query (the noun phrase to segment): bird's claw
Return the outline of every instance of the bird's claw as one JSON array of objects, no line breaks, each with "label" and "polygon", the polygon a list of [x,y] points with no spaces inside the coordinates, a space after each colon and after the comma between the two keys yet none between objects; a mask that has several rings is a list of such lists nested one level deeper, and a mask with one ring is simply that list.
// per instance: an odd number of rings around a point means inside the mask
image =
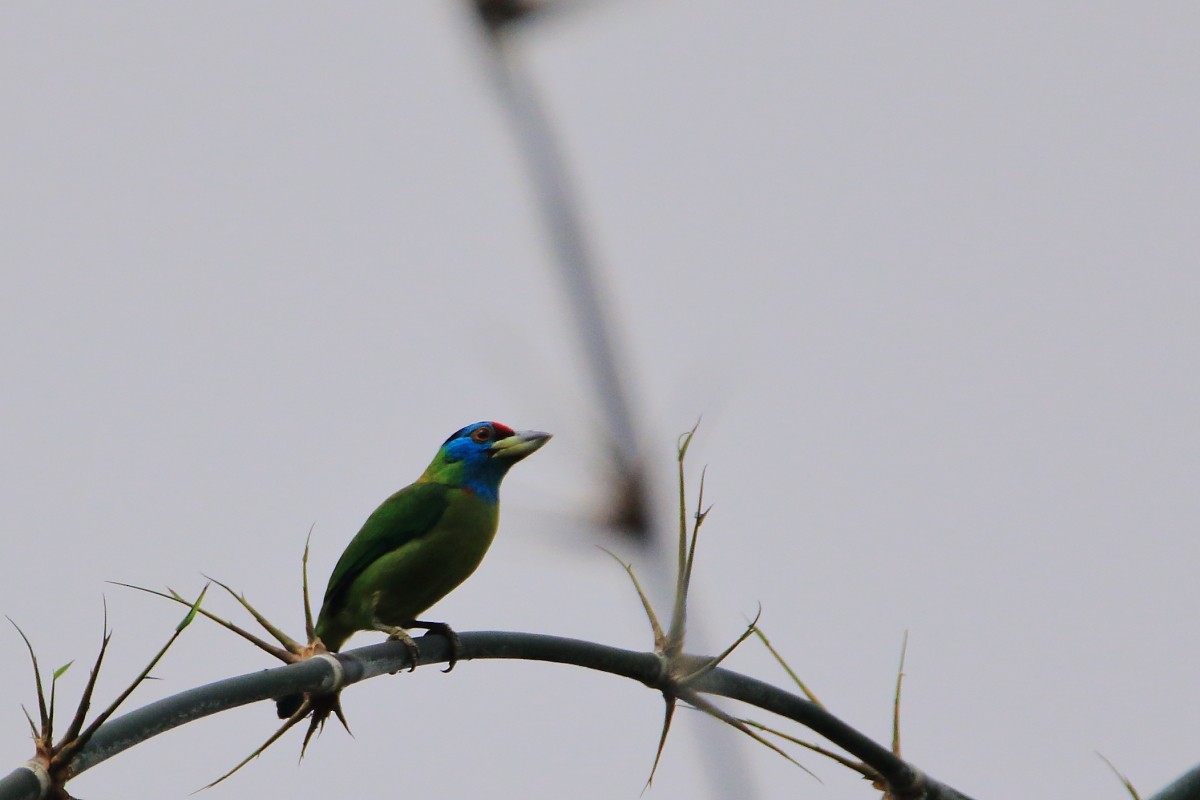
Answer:
[{"label": "bird's claw", "polygon": [[447,661],[448,665],[442,672],[447,673],[451,672],[457,663],[461,649],[461,642],[457,633],[446,623],[418,621],[412,627],[421,627],[427,630],[426,635],[434,634],[443,636],[447,640],[449,652]]},{"label": "bird's claw", "polygon": [[442,671],[445,673],[452,671],[457,662],[461,648],[461,642],[457,633],[452,629],[447,626],[444,632],[449,644],[449,653],[448,666]]},{"label": "bird's claw", "polygon": [[442,629],[436,632],[443,634],[447,640],[449,648],[448,665],[442,672],[447,673],[452,671],[457,663],[461,647],[461,642],[457,633],[446,624]]},{"label": "bird's claw", "polygon": [[410,666],[408,672],[414,672],[420,656],[420,651],[416,642],[402,629],[397,629],[389,633],[388,640],[399,641],[403,643],[408,653]]}]

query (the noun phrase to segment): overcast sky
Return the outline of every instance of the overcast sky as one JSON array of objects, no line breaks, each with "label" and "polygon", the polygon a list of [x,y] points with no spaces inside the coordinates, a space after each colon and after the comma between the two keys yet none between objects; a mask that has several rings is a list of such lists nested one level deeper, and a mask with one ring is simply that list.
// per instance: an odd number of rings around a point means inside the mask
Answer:
[{"label": "overcast sky", "polygon": [[[762,602],[764,629],[825,703],[848,722],[885,742],[901,636],[909,633],[903,753],[930,773],[977,797],[1123,797],[1099,750],[1148,794],[1200,760],[1199,600],[1200,236],[1199,14],[1192,3],[736,3],[647,0],[584,5],[533,22],[513,42],[560,131],[599,260],[665,522],[669,520],[674,440],[703,414],[692,469],[707,464],[712,511],[698,557],[693,611],[705,634],[693,650],[720,650]],[[202,571],[229,581],[299,636],[299,555],[311,525],[315,585],[377,502],[418,475],[448,433],[479,418],[555,432],[554,440],[506,479],[500,536],[478,574],[430,613],[460,629],[524,629],[648,649],[651,637],[627,579],[596,543],[653,568],[596,522],[605,508],[602,420],[520,155],[486,72],[482,35],[464,4],[7,4],[0,8],[0,286],[0,528],[6,572],[0,609],[22,624],[47,670],[77,658],[59,699],[76,698],[100,637],[103,597],[115,634],[98,701],[110,699],[172,631],[180,609],[104,583],[113,580],[199,591]],[[371,681],[343,698],[356,738],[330,727],[297,768],[298,733],[208,795],[215,798],[386,792],[407,797],[637,798],[654,754],[662,702],[643,686],[557,665],[481,662]],[[265,703],[186,726],[101,765],[70,785],[82,797],[182,798],[232,765],[274,729]],[[272,663],[213,625],[195,625],[129,706]],[[759,797],[869,798],[869,788],[831,763],[800,755],[824,785],[730,731],[718,739],[741,750]],[[14,631],[0,650],[0,753],[14,767],[32,754],[19,705],[35,702],[26,655]],[[712,781],[697,731],[715,723],[683,713],[649,797],[694,797]],[[787,677],[751,642],[728,665],[782,684]]]}]

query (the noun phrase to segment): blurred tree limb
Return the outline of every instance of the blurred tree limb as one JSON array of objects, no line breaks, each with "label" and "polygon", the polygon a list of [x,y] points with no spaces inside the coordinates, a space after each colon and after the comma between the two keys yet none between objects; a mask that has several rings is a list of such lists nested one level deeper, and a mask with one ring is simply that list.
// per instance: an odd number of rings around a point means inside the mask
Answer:
[{"label": "blurred tree limb", "polygon": [[487,64],[500,104],[506,113],[541,211],[551,250],[560,273],[573,320],[604,421],[611,478],[606,522],[640,545],[654,547],[654,535],[650,493],[630,391],[622,375],[627,373],[620,355],[618,339],[606,310],[600,265],[594,253],[564,155],[550,119],[511,39],[512,29],[542,10],[543,4],[529,0],[476,0],[474,5],[485,30]]}]

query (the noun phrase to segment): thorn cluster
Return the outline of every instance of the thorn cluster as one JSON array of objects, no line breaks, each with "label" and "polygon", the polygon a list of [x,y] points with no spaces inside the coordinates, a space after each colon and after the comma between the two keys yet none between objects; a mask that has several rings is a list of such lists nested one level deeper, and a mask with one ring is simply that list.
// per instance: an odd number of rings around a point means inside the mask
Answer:
[{"label": "thorn cluster", "polygon": [[696,681],[717,667],[756,630],[758,614],[735,641],[716,657],[697,657],[685,653],[687,604],[699,531],[712,507],[704,505],[705,470],[702,470],[696,508],[689,521],[684,465],[686,455],[699,423],[681,436],[677,448],[679,499],[679,526],[677,574],[672,614],[668,628],[664,630],[631,565],[606,550],[627,572],[641,601],[652,631],[655,651],[659,656],[662,667],[657,679],[650,685],[662,693],[665,705],[663,725],[651,770],[645,788],[651,785],[662,756],[676,707],[680,700],[738,730],[774,751],[805,771],[812,773],[781,749],[758,733],[745,721],[734,717],[719,708],[694,688]]},{"label": "thorn cluster", "polygon": [[99,729],[148,676],[167,651],[196,616],[207,590],[207,585],[189,608],[188,612],[167,641],[132,682],[99,714],[85,727],[97,681],[112,634],[108,627],[107,606],[104,610],[102,642],[71,722],[59,741],[54,741],[57,683],[74,662],[69,662],[52,672],[48,700],[35,651],[29,639],[17,624],[9,618],[27,647],[33,667],[38,705],[39,724],[35,724],[27,709],[22,708],[29,723],[35,746],[35,754],[29,766],[41,782],[47,782],[43,796],[59,800],[66,800],[71,797],[64,786],[72,776],[71,763]]},{"label": "thorn cluster", "polygon": [[[285,664],[294,664],[316,657],[334,658],[316,635],[310,600],[307,568],[311,528],[302,556],[302,589],[307,643],[302,643],[293,639],[256,609],[243,595],[219,580],[207,578],[235,599],[278,644],[273,644],[228,620],[196,607],[199,613],[245,639]],[[335,687],[333,691],[319,694],[305,693],[294,706],[286,704],[279,705],[285,721],[258,747],[233,767],[203,788],[210,788],[224,781],[260,755],[288,731],[307,718],[309,722],[301,747],[300,756],[302,760],[310,742],[323,728],[330,716],[335,716],[348,733],[352,734],[340,704],[340,687]],[[183,596],[168,586],[166,593],[144,587],[120,584],[183,604],[190,604]]]}]

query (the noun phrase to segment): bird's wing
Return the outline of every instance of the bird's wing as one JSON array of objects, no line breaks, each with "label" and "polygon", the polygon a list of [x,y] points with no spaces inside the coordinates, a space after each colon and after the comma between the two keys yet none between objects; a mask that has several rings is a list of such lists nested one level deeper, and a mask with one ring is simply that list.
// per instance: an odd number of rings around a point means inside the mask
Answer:
[{"label": "bird's wing", "polygon": [[324,598],[322,612],[336,612],[345,599],[351,584],[371,564],[386,554],[419,538],[434,527],[448,506],[451,487],[435,483],[414,483],[391,496],[373,512],[343,553],[332,572]]}]

